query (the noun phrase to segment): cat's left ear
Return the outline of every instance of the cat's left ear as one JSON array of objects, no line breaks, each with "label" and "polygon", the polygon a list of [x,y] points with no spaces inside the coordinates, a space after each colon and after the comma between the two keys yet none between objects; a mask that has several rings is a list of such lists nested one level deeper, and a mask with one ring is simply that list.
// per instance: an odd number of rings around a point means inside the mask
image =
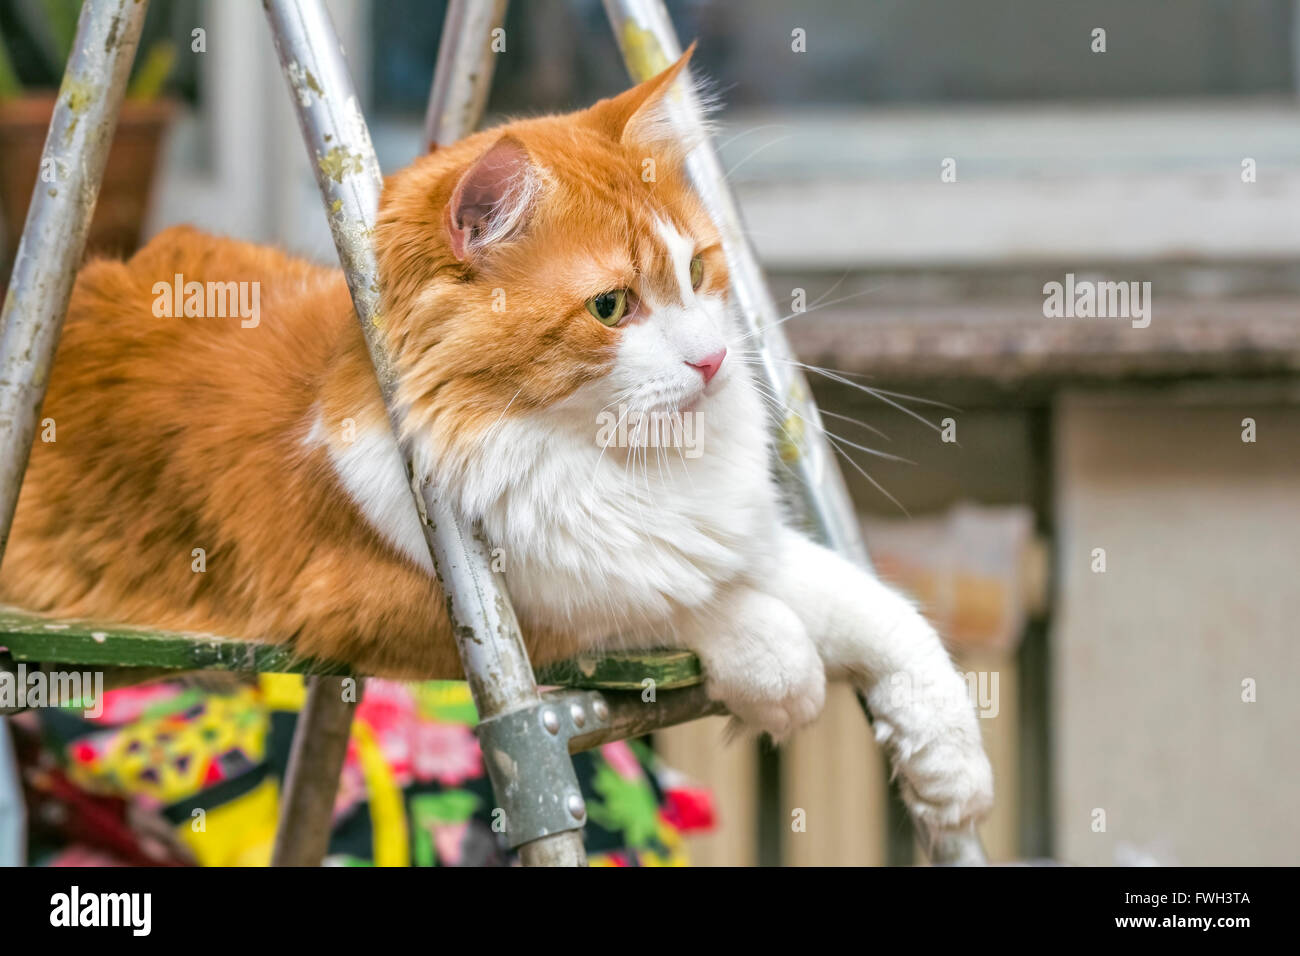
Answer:
[{"label": "cat's left ear", "polygon": [[672,141],[674,134],[663,110],[664,102],[677,79],[684,74],[695,50],[694,41],[677,61],[658,74],[617,96],[597,102],[589,111],[591,121],[614,140],[629,145],[666,145]]},{"label": "cat's left ear", "polygon": [[463,262],[494,242],[514,237],[523,227],[540,187],[541,180],[521,142],[509,135],[503,135],[461,177],[447,205],[446,222],[452,253]]}]

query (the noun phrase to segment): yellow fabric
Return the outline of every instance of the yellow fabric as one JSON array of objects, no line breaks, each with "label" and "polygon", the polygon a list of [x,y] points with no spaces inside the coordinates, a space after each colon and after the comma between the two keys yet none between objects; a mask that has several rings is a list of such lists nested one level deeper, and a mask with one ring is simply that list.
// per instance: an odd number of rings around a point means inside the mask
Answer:
[{"label": "yellow fabric", "polygon": [[199,864],[205,866],[269,866],[271,859],[278,817],[278,784],[269,779],[239,799],[204,812],[203,817],[180,823],[176,828],[178,838],[190,848]]},{"label": "yellow fabric", "polygon": [[648,848],[642,850],[642,866],[685,867],[690,865],[689,855],[686,850],[683,837],[678,830],[661,819],[657,829],[658,835],[667,852],[662,854]]},{"label": "yellow fabric", "polygon": [[376,866],[405,867],[410,865],[410,843],[403,794],[373,733],[364,722],[355,721],[352,726],[352,737],[369,795],[372,826],[373,859]]},{"label": "yellow fabric", "polygon": [[105,752],[69,766],[69,777],[74,783],[92,792],[143,795],[167,805],[202,791],[212,754],[233,749],[241,750],[254,763],[264,757],[267,722],[252,688],[244,688],[232,696],[211,695],[198,719],[182,719],[173,714],[142,718],[114,733]]},{"label": "yellow fabric", "polygon": [[300,674],[287,674],[264,673],[259,675],[259,685],[265,705],[269,710],[299,712],[305,702],[306,694],[305,682]]}]

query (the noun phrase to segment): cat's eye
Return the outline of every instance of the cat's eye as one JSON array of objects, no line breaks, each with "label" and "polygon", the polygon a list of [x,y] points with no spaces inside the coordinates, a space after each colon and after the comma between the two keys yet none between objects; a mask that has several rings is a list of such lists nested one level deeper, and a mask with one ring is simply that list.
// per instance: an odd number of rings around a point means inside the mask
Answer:
[{"label": "cat's eye", "polygon": [[627,304],[627,289],[620,289],[602,293],[593,297],[587,301],[586,308],[593,316],[603,324],[609,326],[615,326],[625,315]]},{"label": "cat's eye", "polygon": [[702,283],[704,275],[704,263],[701,256],[697,255],[692,258],[690,265],[690,277],[692,289],[699,289]]}]

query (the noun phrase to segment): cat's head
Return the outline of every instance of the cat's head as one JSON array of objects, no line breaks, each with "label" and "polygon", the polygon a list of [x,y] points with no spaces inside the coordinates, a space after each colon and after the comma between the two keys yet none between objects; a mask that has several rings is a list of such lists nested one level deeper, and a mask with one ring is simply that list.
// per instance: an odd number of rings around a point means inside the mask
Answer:
[{"label": "cat's head", "polygon": [[504,415],[549,414],[596,433],[597,416],[620,405],[643,415],[706,408],[711,396],[728,384],[734,360],[725,357],[735,332],[726,305],[728,274],[717,232],[687,183],[683,164],[689,147],[675,138],[665,115],[691,52],[658,76],[582,112],[515,121],[439,149],[389,178],[383,195],[376,240],[384,288],[384,322],[399,369],[409,428],[435,427],[443,435],[469,439]]}]

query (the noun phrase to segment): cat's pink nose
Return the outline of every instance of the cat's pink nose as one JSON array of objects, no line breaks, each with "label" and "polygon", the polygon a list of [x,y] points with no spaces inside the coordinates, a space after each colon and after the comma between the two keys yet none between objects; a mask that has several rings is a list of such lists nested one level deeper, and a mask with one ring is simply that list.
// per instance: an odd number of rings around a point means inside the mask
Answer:
[{"label": "cat's pink nose", "polygon": [[727,350],[724,346],[716,352],[703,358],[699,361],[686,363],[700,372],[706,385],[710,382],[720,368],[727,354]]}]

